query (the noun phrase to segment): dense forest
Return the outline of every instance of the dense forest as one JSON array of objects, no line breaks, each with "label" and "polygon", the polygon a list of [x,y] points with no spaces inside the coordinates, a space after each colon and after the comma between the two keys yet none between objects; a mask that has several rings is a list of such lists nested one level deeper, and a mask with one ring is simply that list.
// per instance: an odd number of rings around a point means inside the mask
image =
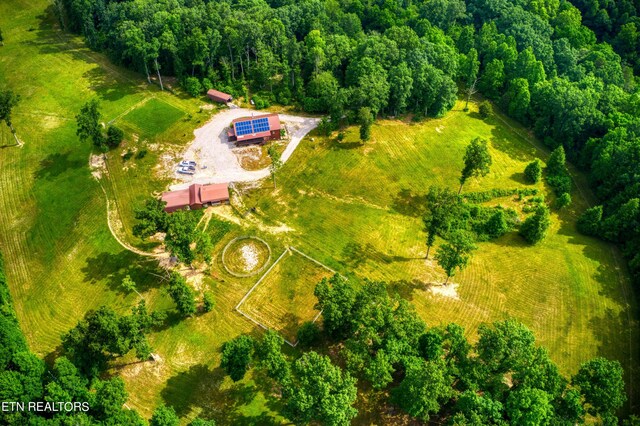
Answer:
[{"label": "dense forest", "polygon": [[551,149],[563,146],[570,161],[587,171],[600,204],[587,211],[578,223],[581,231],[617,243],[622,248],[636,282],[640,279],[640,87],[636,71],[640,66],[640,6],[637,1],[555,0],[431,0],[397,1],[325,0],[219,1],[197,0],[128,1],[102,0],[56,0],[56,8],[63,28],[83,34],[91,47],[105,52],[116,62],[144,73],[164,87],[162,77],[173,76],[194,97],[211,87],[246,97],[250,91],[258,108],[274,102],[292,104],[309,112],[329,113],[333,127],[357,121],[363,107],[378,115],[414,114],[416,118],[442,115],[452,107],[459,94],[469,97],[478,91],[531,129]]}]

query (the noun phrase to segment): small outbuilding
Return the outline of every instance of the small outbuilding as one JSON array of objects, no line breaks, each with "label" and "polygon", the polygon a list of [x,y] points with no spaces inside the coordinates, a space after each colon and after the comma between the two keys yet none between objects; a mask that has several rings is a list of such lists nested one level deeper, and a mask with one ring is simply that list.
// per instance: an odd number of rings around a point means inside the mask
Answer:
[{"label": "small outbuilding", "polygon": [[164,209],[168,214],[178,210],[195,210],[200,209],[204,206],[227,203],[230,197],[227,183],[211,184],[205,185],[197,184],[193,184],[184,189],[175,191],[164,192],[161,198],[165,203]]},{"label": "small outbuilding", "polygon": [[207,97],[213,101],[222,103],[226,103],[231,102],[234,98],[230,95],[213,89],[209,89],[207,93]]},{"label": "small outbuilding", "polygon": [[264,144],[268,141],[281,139],[281,125],[278,114],[272,113],[258,116],[245,117],[239,118],[233,120],[227,134],[229,141],[234,142],[238,146],[243,146],[253,144]]}]

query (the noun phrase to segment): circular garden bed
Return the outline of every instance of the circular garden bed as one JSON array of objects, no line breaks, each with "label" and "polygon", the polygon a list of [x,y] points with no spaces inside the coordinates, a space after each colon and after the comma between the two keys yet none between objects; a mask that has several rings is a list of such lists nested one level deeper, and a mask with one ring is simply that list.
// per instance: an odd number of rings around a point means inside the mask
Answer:
[{"label": "circular garden bed", "polygon": [[257,274],[263,270],[269,263],[271,256],[271,250],[268,244],[263,240],[257,237],[243,236],[234,239],[227,244],[222,253],[222,263],[226,271],[230,274],[237,277],[249,277]]}]

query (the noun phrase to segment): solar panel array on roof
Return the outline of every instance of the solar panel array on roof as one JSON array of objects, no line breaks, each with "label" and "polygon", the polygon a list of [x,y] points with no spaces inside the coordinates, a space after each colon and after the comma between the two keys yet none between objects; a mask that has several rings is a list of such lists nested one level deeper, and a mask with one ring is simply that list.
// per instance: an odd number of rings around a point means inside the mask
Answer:
[{"label": "solar panel array on roof", "polygon": [[267,117],[259,118],[258,119],[239,122],[235,123],[236,136],[239,137],[249,134],[253,134],[270,130],[269,122]]},{"label": "solar panel array on roof", "polygon": [[269,118],[263,117],[265,118],[260,118],[252,121],[254,128],[254,133],[256,133],[270,130],[268,119]]}]

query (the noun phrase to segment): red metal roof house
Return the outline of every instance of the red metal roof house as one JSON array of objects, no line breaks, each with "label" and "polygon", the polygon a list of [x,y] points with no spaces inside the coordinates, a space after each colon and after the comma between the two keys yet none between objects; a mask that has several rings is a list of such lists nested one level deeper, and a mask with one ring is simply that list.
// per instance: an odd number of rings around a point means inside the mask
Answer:
[{"label": "red metal roof house", "polygon": [[181,190],[166,192],[163,193],[161,199],[166,203],[165,210],[168,214],[181,209],[195,210],[209,204],[220,204],[229,200],[228,183],[221,184],[211,184],[207,185],[193,184],[187,188]]},{"label": "red metal roof house", "polygon": [[230,95],[213,89],[209,89],[211,90],[208,90],[207,95],[212,101],[224,103],[231,102],[234,98]]},{"label": "red metal roof house", "polygon": [[252,144],[263,144],[270,140],[279,140],[281,137],[281,125],[278,114],[272,113],[258,116],[245,117],[234,119],[231,124],[231,126],[227,133],[229,140],[240,146]]}]

